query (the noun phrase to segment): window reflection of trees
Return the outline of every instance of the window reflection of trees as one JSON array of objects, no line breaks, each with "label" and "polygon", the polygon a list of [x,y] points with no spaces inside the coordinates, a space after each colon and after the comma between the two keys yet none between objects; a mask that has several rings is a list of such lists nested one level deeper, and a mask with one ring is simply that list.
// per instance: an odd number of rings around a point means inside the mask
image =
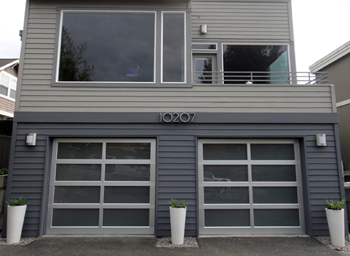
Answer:
[{"label": "window reflection of trees", "polygon": [[[235,84],[239,84],[243,83],[247,81],[251,81],[251,71],[255,81],[256,80],[259,80],[258,84],[269,84],[271,78],[269,73],[271,64],[272,64],[282,56],[287,50],[287,46],[283,45],[261,45],[257,46],[245,45],[226,45],[224,49],[224,55],[223,53],[224,63],[224,75],[225,83]],[[286,62],[280,67],[281,71],[284,71],[288,72],[288,63]],[[254,73],[253,71],[259,71]]]},{"label": "window reflection of trees", "polygon": [[94,65],[88,65],[86,60],[84,58],[84,53],[87,48],[87,42],[82,43],[76,47],[74,46],[74,42],[69,33],[67,29],[63,25],[62,29],[61,52],[60,57],[59,80],[62,81],[91,81],[95,73],[94,70]]}]

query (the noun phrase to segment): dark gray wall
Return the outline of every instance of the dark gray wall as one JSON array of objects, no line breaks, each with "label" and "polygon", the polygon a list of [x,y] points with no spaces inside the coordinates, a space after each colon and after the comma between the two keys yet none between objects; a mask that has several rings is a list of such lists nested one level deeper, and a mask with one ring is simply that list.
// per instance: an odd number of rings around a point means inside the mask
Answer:
[{"label": "dark gray wall", "polygon": [[[339,165],[340,159],[337,153],[339,149],[336,126],[337,114],[240,114],[198,113],[193,124],[167,124],[159,122],[159,113],[114,113],[25,113],[21,112],[15,114],[14,136],[7,198],[23,196],[30,198],[22,236],[36,236],[43,235],[46,212],[48,180],[51,147],[50,140],[61,137],[94,137],[107,138],[134,137],[157,138],[156,199],[156,236],[170,236],[168,202],[170,198],[185,199],[189,204],[186,226],[186,236],[197,236],[197,197],[196,166],[197,138],[292,138],[299,139],[301,143],[302,163],[306,223],[308,235],[328,235],[328,230],[324,208],[324,198],[337,199],[344,198]],[[38,134],[37,147],[25,147],[25,133],[34,132]],[[325,133],[327,137],[327,147],[316,147],[315,135],[319,133]]]}]

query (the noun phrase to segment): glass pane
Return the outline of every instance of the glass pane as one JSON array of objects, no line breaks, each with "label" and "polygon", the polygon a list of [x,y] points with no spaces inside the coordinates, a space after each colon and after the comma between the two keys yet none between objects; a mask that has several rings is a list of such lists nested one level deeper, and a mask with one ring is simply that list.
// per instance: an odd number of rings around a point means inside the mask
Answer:
[{"label": "glass pane", "polygon": [[297,188],[295,187],[254,187],[253,190],[253,202],[256,203],[298,203],[297,192]]},{"label": "glass pane", "polygon": [[296,173],[295,166],[293,165],[253,165],[252,168],[252,180],[255,181],[296,181]]},{"label": "glass pane", "polygon": [[104,203],[149,203],[150,193],[150,188],[145,186],[146,187],[130,186],[122,186],[118,187],[106,186],[104,192]]},{"label": "glass pane", "polygon": [[163,82],[184,82],[184,78],[185,72],[184,73],[185,55],[185,46],[184,37],[185,33],[184,24],[184,13],[164,13],[163,16]]},{"label": "glass pane", "polygon": [[216,44],[192,44],[192,49],[208,50],[210,49],[211,50],[216,50]]},{"label": "glass pane", "polygon": [[294,152],[294,144],[252,144],[251,147],[251,155],[252,160],[293,160],[295,159]]},{"label": "glass pane", "polygon": [[300,225],[299,220],[299,213],[298,209],[274,209],[262,210],[258,209],[260,210],[254,210],[254,218],[255,226],[298,226]]},{"label": "glass pane", "polygon": [[14,90],[15,92],[17,85],[17,80],[11,79],[10,82],[10,88]]},{"label": "glass pane", "polygon": [[240,181],[248,181],[248,168],[247,166],[239,165],[205,165],[204,168],[204,182],[221,182]]},{"label": "glass pane", "polygon": [[103,226],[149,226],[149,210],[147,209],[104,209],[103,212],[104,216],[103,217]]},{"label": "glass pane", "polygon": [[243,84],[249,81],[256,84],[289,84],[289,74],[288,47],[285,45],[223,45],[224,75],[225,83],[236,84]]},{"label": "glass pane", "polygon": [[10,78],[4,75],[1,75],[1,84],[2,84],[8,87],[10,86]]},{"label": "glass pane", "polygon": [[59,81],[109,81],[132,82],[154,82],[154,53],[155,13],[149,13],[110,12],[106,13],[82,12],[77,13],[65,12],[63,18],[62,35],[60,55],[59,77]]},{"label": "glass pane", "polygon": [[250,226],[250,215],[249,210],[242,209],[244,210],[205,210],[205,225],[206,227],[215,226],[229,227],[230,226]]},{"label": "glass pane", "polygon": [[247,148],[246,144],[204,144],[203,147],[203,159],[206,160],[247,160]]},{"label": "glass pane", "polygon": [[211,71],[213,71],[212,64],[212,58],[210,57],[196,57],[195,60],[195,68],[194,79],[194,83],[199,84],[201,83],[204,84],[208,83],[211,84],[213,80],[212,73]]},{"label": "glass pane", "polygon": [[96,164],[57,164],[56,171],[56,181],[100,181],[101,179],[101,165]]},{"label": "glass pane", "polygon": [[16,98],[16,91],[11,89],[10,92],[9,96],[14,99]]},{"label": "glass pane", "polygon": [[98,226],[99,216],[99,210],[97,209],[53,209],[53,213],[52,226]]},{"label": "glass pane", "polygon": [[58,149],[57,158],[60,159],[101,159],[102,157],[102,143],[59,143],[58,145]]},{"label": "glass pane", "polygon": [[240,204],[249,203],[249,195],[248,188],[246,187],[205,187],[204,190],[204,203],[207,204]]},{"label": "glass pane", "polygon": [[114,164],[116,165],[106,165],[106,169],[105,178],[106,181],[150,181],[150,165],[142,165],[132,164],[124,165],[120,165]]},{"label": "glass pane", "polygon": [[8,92],[8,88],[3,86],[0,86],[0,94],[7,96]]},{"label": "glass pane", "polygon": [[107,143],[107,154],[106,158],[109,159],[150,159],[150,143]]},{"label": "glass pane", "polygon": [[56,186],[55,188],[54,199],[54,203],[99,203],[100,201],[100,187],[86,186]]}]

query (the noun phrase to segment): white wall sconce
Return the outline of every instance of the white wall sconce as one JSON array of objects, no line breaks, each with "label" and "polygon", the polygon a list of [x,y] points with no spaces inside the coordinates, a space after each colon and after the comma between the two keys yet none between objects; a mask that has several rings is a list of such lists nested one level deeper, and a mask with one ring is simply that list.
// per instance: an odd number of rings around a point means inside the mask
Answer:
[{"label": "white wall sconce", "polygon": [[327,146],[326,141],[326,134],[316,134],[316,138],[317,146]]},{"label": "white wall sconce", "polygon": [[36,146],[36,138],[37,134],[35,133],[27,133],[26,136],[26,145],[29,146]]},{"label": "white wall sconce", "polygon": [[201,26],[200,24],[200,33],[203,34],[207,34],[207,25],[206,24],[202,24]]}]

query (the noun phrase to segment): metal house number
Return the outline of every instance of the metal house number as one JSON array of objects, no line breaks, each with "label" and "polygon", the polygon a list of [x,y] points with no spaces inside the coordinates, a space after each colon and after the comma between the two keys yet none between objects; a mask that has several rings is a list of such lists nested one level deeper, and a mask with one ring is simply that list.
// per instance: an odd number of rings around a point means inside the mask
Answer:
[{"label": "metal house number", "polygon": [[160,122],[169,123],[191,123],[194,121],[196,114],[194,113],[189,113],[185,112],[183,113],[160,113]]}]

